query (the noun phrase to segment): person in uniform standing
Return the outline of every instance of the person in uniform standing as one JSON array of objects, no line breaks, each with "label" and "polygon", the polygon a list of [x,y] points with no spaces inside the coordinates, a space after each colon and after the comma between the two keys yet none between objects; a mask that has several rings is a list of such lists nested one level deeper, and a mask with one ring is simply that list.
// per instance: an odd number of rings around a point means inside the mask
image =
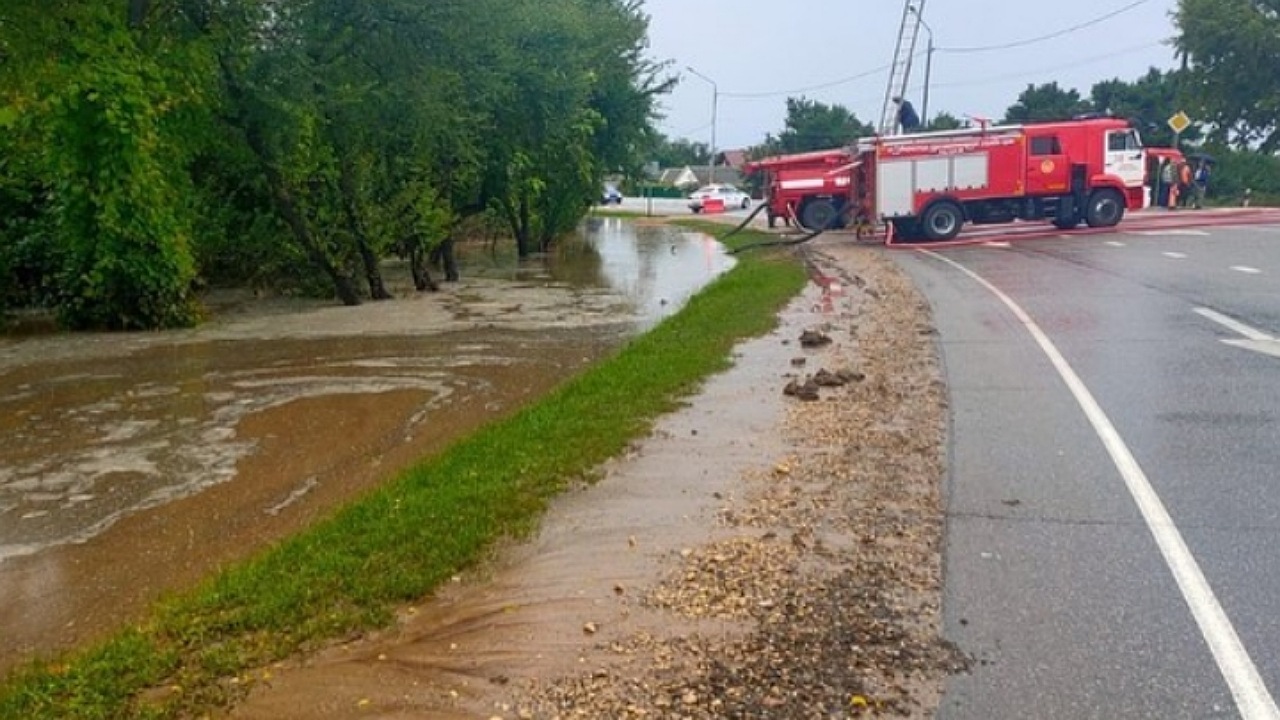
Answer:
[{"label": "person in uniform standing", "polygon": [[1210,164],[1207,160],[1201,159],[1195,172],[1194,179],[1194,208],[1201,209],[1204,201],[1210,176]]}]

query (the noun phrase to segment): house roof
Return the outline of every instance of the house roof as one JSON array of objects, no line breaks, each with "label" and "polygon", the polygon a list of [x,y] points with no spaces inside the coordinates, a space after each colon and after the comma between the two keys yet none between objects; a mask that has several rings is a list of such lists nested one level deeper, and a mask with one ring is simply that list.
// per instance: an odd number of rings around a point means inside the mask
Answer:
[{"label": "house roof", "polygon": [[741,169],[749,159],[746,150],[727,150],[720,153],[721,162],[724,164],[736,169]]},{"label": "house roof", "polygon": [[688,184],[690,181],[686,174],[693,175],[692,171],[687,167],[680,167],[678,168],[669,168],[662,171],[658,179],[660,183],[669,185],[684,184]]},{"label": "house roof", "polygon": [[663,170],[658,179],[660,183],[667,185],[704,185],[712,183],[723,183],[739,185],[743,183],[744,177],[739,170],[724,164],[715,165],[714,176],[710,166],[689,166],[677,168],[670,168]]},{"label": "house roof", "polygon": [[722,183],[740,185],[743,181],[743,176],[737,169],[724,165],[715,165],[713,175],[711,167],[705,166],[699,166],[692,169],[697,178],[700,185],[715,183]]}]

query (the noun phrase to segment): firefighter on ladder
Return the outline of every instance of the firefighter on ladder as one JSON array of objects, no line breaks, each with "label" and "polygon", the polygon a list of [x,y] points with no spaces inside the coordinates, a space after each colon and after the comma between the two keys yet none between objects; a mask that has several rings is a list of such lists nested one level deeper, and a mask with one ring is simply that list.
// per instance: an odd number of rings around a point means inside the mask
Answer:
[{"label": "firefighter on ladder", "polygon": [[898,124],[903,133],[911,133],[920,129],[921,121],[911,102],[899,96],[896,96],[891,99],[898,107],[896,116]]}]

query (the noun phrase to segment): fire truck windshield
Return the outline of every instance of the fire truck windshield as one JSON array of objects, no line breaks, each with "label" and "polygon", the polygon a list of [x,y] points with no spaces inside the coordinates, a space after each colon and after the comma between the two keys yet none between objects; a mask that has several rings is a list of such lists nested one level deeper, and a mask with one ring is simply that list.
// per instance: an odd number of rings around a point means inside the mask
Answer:
[{"label": "fire truck windshield", "polygon": [[1131,129],[1125,132],[1117,132],[1109,135],[1108,144],[1108,150],[1112,152],[1119,152],[1141,150],[1143,147],[1140,136],[1136,130]]}]

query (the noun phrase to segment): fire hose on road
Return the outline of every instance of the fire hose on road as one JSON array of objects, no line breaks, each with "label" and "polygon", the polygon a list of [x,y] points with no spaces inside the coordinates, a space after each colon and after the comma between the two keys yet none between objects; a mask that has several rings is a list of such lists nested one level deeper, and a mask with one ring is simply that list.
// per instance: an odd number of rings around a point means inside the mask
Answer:
[{"label": "fire hose on road", "polygon": [[[776,240],[764,241],[750,244],[729,250],[729,254],[737,254],[745,251],[773,247],[783,247],[801,245],[809,242],[828,231],[834,229],[840,225],[843,219],[843,213],[834,213],[825,226],[819,229],[811,231],[799,237],[783,237]],[[739,225],[718,239],[724,241],[745,229],[759,213],[767,208],[768,204],[761,204]]]}]

